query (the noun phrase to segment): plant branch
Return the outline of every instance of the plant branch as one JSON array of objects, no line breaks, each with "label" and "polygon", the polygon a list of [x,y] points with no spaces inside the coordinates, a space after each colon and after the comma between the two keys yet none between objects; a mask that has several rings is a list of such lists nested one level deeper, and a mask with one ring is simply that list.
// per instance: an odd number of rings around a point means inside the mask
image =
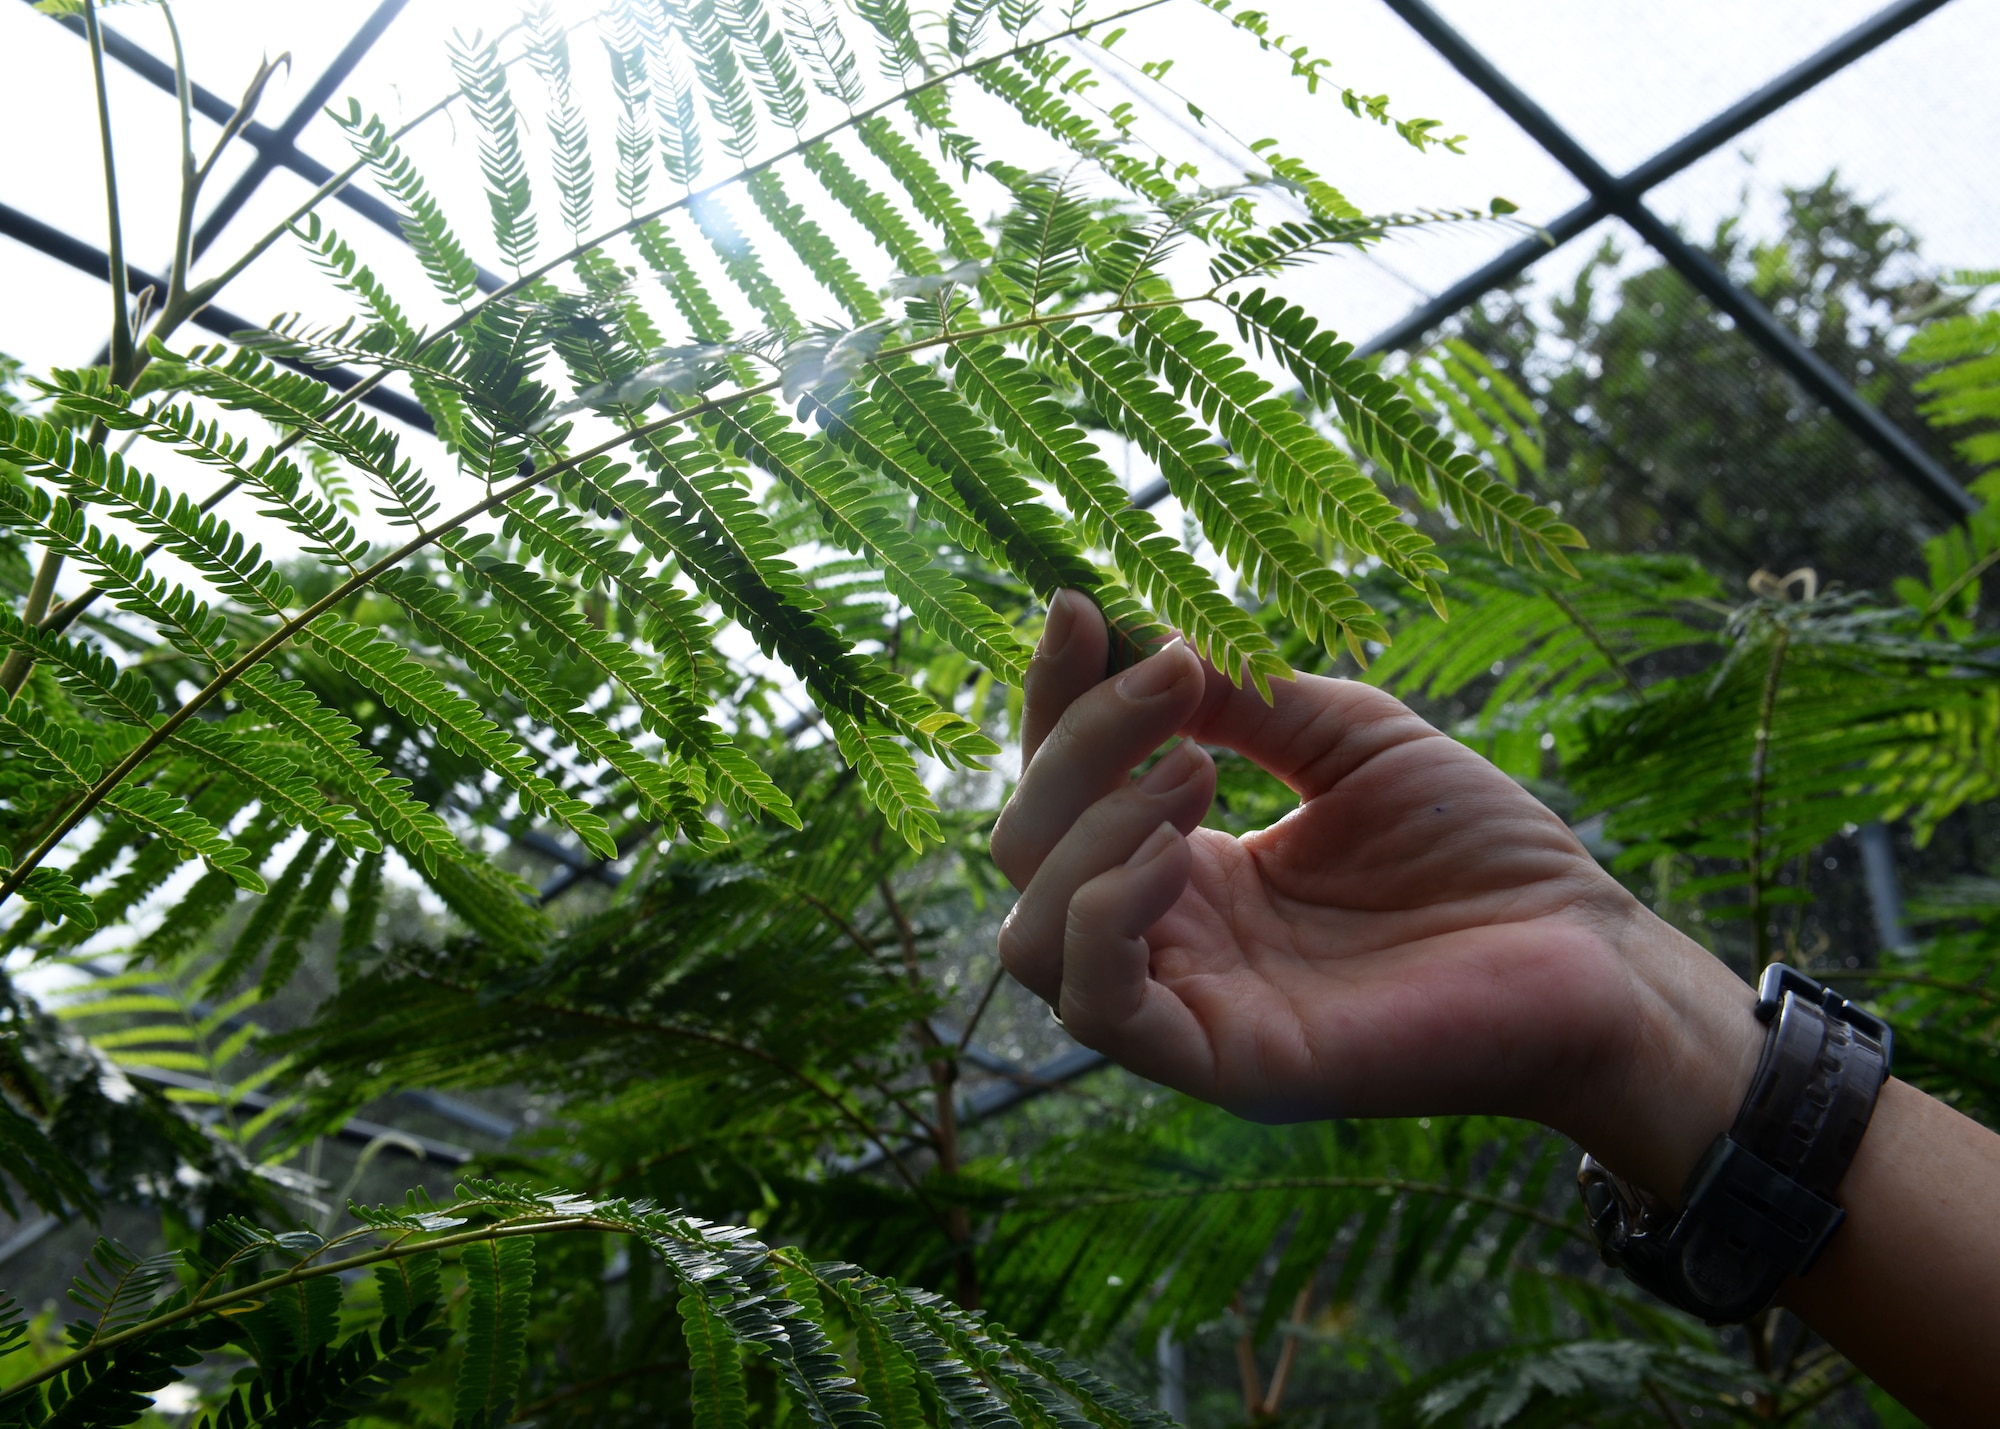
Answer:
[{"label": "plant branch", "polygon": [[[59,1376],[79,1362],[106,1353],[172,1325],[246,1301],[254,1301],[286,1286],[414,1255],[518,1236],[580,1231],[617,1234],[644,1234],[637,1226],[590,1216],[559,1220],[546,1215],[503,1221],[475,1230],[419,1241],[405,1239],[342,1259],[302,1265],[251,1284],[193,1300],[186,1305],[92,1341],[89,1345],[53,1360],[0,1391],[1,1404],[36,1385]],[[321,1253],[371,1232],[369,1227],[327,1243]]]},{"label": "plant branch", "polygon": [[1352,1190],[1387,1191],[1398,1194],[1435,1196],[1487,1207],[1563,1233],[1587,1245],[1595,1245],[1587,1230],[1567,1220],[1530,1206],[1490,1194],[1445,1183],[1415,1181],[1394,1177],[1328,1176],[1305,1176],[1254,1179],[1250,1180],[1087,1194],[1052,1200],[1029,1209],[1060,1211],[1153,1202],[1213,1195],[1242,1195],[1276,1191]]},{"label": "plant branch", "polygon": [[1752,921],[1757,967],[1769,961],[1770,931],[1765,901],[1764,838],[1763,823],[1769,771],[1769,742],[1789,639],[1789,628],[1779,623],[1766,675],[1752,751],[1749,829],[1750,916]]},{"label": "plant branch", "polygon": [[108,248],[113,315],[110,345],[112,381],[121,384],[128,381],[135,347],[130,317],[127,268],[124,253],[112,130],[105,71],[103,39],[96,12],[97,0],[86,0],[82,7],[94,77],[105,186],[108,227]]}]

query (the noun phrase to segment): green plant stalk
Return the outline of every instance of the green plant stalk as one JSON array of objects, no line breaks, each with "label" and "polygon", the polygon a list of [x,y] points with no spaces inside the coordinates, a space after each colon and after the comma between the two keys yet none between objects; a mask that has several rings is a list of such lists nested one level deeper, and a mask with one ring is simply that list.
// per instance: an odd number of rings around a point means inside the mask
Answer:
[{"label": "green plant stalk", "polygon": [[[103,43],[94,0],[86,0],[82,7],[94,80],[105,187],[108,228],[108,276],[112,306],[110,342],[111,368],[114,383],[125,385],[133,379],[134,346],[128,289],[129,281],[123,243],[121,213],[116,176],[114,144],[103,55]],[[55,551],[46,551],[37,569],[22,611],[23,622],[34,626],[44,618],[64,561]],[[10,651],[0,666],[0,689],[10,699],[23,686],[33,663],[18,651]],[[89,437],[92,445],[102,445],[106,429],[94,423]]]},{"label": "green plant stalk", "polygon": [[1789,627],[1779,624],[1763,689],[1750,770],[1751,783],[1749,872],[1750,876],[1750,906],[1756,962],[1760,966],[1769,961],[1771,937],[1766,902],[1763,822],[1768,776],[1769,743],[1789,638]]}]

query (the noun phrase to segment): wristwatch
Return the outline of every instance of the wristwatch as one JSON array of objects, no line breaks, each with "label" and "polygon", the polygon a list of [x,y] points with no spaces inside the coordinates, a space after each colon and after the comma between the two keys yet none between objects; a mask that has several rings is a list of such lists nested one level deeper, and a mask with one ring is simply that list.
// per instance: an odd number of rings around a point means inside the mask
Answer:
[{"label": "wristwatch", "polygon": [[1832,1198],[1860,1144],[1890,1069],[1893,1033],[1886,1023],[1788,966],[1774,963],[1762,976],[1754,1015],[1769,1027],[1757,1070],[1733,1125],[1710,1146],[1687,1181],[1677,1209],[1629,1184],[1585,1154],[1578,1171],[1579,1188],[1590,1228],[1604,1259],[1644,1289],[1712,1324],[1739,1323],[1767,1308],[1787,1277],[1808,1271],[1846,1214]]}]

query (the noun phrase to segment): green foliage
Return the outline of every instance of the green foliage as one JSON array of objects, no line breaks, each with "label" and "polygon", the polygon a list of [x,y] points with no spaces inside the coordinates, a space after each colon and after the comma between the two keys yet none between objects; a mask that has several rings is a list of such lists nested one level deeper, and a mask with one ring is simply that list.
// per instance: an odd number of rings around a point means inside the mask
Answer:
[{"label": "green foliage", "polygon": [[[1904,360],[1936,368],[1915,385],[1928,399],[1920,410],[1937,427],[1991,426],[2000,419],[2000,311],[1989,307],[1981,311],[1952,314],[1927,323],[1904,347]],[[2000,432],[1982,429],[1960,439],[1955,445],[1967,464],[1977,469],[2000,463]],[[2000,281],[2000,272],[1965,271],[1953,275],[1953,284],[1976,293]]]},{"label": "green foliage", "polygon": [[[1598,558],[1551,505],[1543,410],[1486,344],[1458,338],[1404,365],[1367,362],[1287,296],[1290,272],[1428,223],[1491,220],[1511,207],[1371,216],[1270,139],[1244,172],[1203,176],[1155,158],[1137,110],[1097,110],[1087,54],[1119,43],[1118,13],[960,0],[929,17],[893,0],[613,4],[589,45],[541,5],[513,30],[454,39],[448,59],[489,221],[472,239],[399,130],[350,101],[335,117],[392,203],[435,295],[398,289],[305,204],[261,242],[296,237],[353,315],[304,310],[218,347],[175,346],[194,299],[168,302],[128,363],[16,384],[0,365],[0,683],[0,899],[10,948],[104,973],[36,1007],[9,987],[0,1044],[0,1190],[55,1214],[163,1206],[164,1252],[100,1245],[76,1292],[87,1317],[63,1339],[0,1310],[7,1423],[130,1424],[185,1373],[207,1426],[397,1422],[1161,1429],[1163,1416],[1099,1377],[1136,1335],[1303,1343],[1305,1311],[1394,1317],[1431,1298],[1475,1297],[1511,1349],[1381,1359],[1410,1388],[1383,1408],[1395,1423],[1622,1421],[1751,1385],[1707,1336],[1592,1269],[1554,1137],[1487,1118],[1257,1130],[1186,1104],[1076,1116],[1024,1149],[959,1124],[981,1002],[955,1007],[931,960],[998,909],[980,842],[1001,782],[989,775],[1045,601],[1078,587],[1105,607],[1122,665],[1178,631],[1238,682],[1373,659],[1375,679],[1476,711],[1460,732],[1604,824],[1629,866],[1699,866],[1683,889],[1781,939],[1789,869],[1850,820],[1905,813],[1926,832],[2000,785],[2000,737],[1978,599],[2000,532],[1985,516],[1938,538],[1903,610],[1838,595],[1732,604],[1692,562]],[[417,1088],[520,1093],[554,1110],[449,1198],[342,1211],[313,1177],[328,1134],[373,1100]],[[1923,1084],[1993,1116],[1989,930],[1965,914],[1935,943],[1868,972]],[[587,908],[543,909],[507,839],[550,841],[616,886]],[[1238,37],[1317,93],[1327,66],[1265,14],[1213,2]],[[359,404],[383,380],[415,392],[450,458],[436,464]],[[1329,83],[1343,109],[1424,149],[1458,141]],[[1182,528],[1131,506],[1122,467],[1151,464],[1189,517]],[[1936,400],[1963,404],[1980,354],[1938,328]],[[1222,823],[1281,805],[1230,766]],[[29,600],[28,547],[73,577],[52,607]],[[309,1208],[317,1230],[288,1229],[275,1194]],[[343,391],[314,374],[337,364],[368,374]],[[1091,1353],[1085,1364],[1002,1324]],[[979,89],[977,133],[954,111]]]}]

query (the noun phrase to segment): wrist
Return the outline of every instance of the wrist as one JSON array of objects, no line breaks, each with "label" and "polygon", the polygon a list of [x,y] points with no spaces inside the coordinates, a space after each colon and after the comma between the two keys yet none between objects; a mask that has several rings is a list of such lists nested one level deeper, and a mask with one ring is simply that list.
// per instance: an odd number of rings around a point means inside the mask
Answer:
[{"label": "wrist", "polygon": [[1730,1128],[1750,1087],[1764,1042],[1764,1027],[1753,1014],[1756,993],[1714,956],[1633,900],[1622,915],[1606,922],[1607,953],[1624,972],[1625,1005],[1607,1011],[1592,1075],[1579,1080],[1573,1099],[1553,1123],[1607,1167],[1663,1201],[1677,1205],[1690,1173],[1718,1136]]}]

